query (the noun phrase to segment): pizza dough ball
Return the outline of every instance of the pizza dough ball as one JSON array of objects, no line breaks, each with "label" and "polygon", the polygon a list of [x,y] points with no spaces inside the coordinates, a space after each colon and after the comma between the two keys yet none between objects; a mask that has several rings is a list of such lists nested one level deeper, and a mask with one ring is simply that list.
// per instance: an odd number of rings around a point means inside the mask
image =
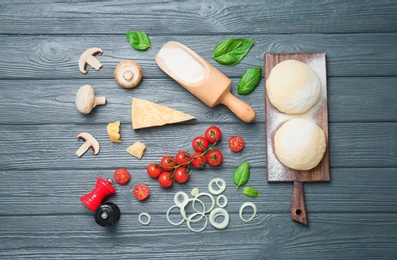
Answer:
[{"label": "pizza dough ball", "polygon": [[326,140],[324,132],[317,124],[309,120],[301,118],[295,118],[287,121],[276,131],[274,139],[275,152],[277,157],[281,163],[290,168],[297,170],[309,170],[317,166],[322,159],[326,150]]},{"label": "pizza dough ball", "polygon": [[321,85],[319,77],[315,71],[307,64],[294,60],[286,60],[276,65],[271,71],[269,77],[266,82],[266,86],[270,101],[278,110],[287,114],[301,114],[306,112],[318,102],[321,92]]}]

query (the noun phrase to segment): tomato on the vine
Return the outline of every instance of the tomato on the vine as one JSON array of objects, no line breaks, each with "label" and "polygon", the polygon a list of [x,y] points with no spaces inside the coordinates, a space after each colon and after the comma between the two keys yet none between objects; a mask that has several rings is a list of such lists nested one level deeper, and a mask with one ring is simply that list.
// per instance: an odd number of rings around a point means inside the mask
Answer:
[{"label": "tomato on the vine", "polygon": [[181,165],[186,164],[191,160],[191,156],[188,152],[184,151],[180,151],[176,154],[175,158],[176,162]]},{"label": "tomato on the vine", "polygon": [[163,170],[161,166],[160,165],[156,163],[151,163],[153,164],[149,164],[147,168],[147,172],[150,177],[154,178],[158,178],[160,174],[161,174]]},{"label": "tomato on the vine", "polygon": [[114,173],[114,177],[117,183],[118,182],[120,184],[126,184],[130,179],[130,173],[124,168],[118,168]]},{"label": "tomato on the vine", "polygon": [[161,166],[164,170],[165,171],[172,171],[177,164],[177,163],[174,157],[170,156],[164,156],[161,160]]},{"label": "tomato on the vine", "polygon": [[207,163],[212,166],[218,166],[222,163],[223,159],[222,153],[219,150],[215,149],[214,150],[210,150],[207,154]]},{"label": "tomato on the vine", "polygon": [[244,145],[244,139],[242,137],[236,136],[231,136],[229,140],[229,145],[230,149],[234,152],[239,152],[243,149]]},{"label": "tomato on the vine", "polygon": [[222,134],[221,135],[221,131],[218,127],[214,126],[210,126],[205,132],[205,136],[208,142],[211,143],[220,142]]},{"label": "tomato on the vine", "polygon": [[173,184],[173,179],[171,179],[171,172],[162,172],[159,177],[158,180],[158,181],[160,185],[161,186],[165,188],[171,187]]},{"label": "tomato on the vine", "polygon": [[136,198],[136,199],[141,201],[147,198],[150,194],[150,190],[148,186],[144,184],[138,184],[134,189],[134,195]]},{"label": "tomato on the vine", "polygon": [[190,173],[188,169],[182,166],[180,166],[174,171],[174,175],[173,176],[175,181],[179,183],[183,183],[187,181],[189,179],[189,175]]},{"label": "tomato on the vine", "polygon": [[194,138],[192,142],[192,145],[195,151],[200,152],[202,152],[208,149],[208,141],[205,137],[201,136],[198,136]]},{"label": "tomato on the vine", "polygon": [[195,168],[202,169],[206,165],[207,159],[205,155],[202,155],[202,152],[197,152],[192,155],[192,164]]}]

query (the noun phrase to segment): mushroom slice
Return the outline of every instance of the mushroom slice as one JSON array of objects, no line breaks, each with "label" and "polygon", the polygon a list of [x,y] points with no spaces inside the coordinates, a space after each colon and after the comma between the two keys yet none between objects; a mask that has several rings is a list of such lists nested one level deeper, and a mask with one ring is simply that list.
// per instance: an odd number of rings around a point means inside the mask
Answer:
[{"label": "mushroom slice", "polygon": [[85,74],[88,72],[87,68],[87,64],[97,70],[101,69],[103,65],[103,64],[94,56],[98,54],[100,55],[103,53],[102,49],[95,47],[87,49],[80,57],[79,62],[79,68],[82,73]]},{"label": "mushroom slice", "polygon": [[114,72],[114,77],[118,84],[124,88],[133,88],[137,86],[140,82],[142,78],[142,70],[139,64],[136,62],[132,60],[124,60],[117,65]]}]

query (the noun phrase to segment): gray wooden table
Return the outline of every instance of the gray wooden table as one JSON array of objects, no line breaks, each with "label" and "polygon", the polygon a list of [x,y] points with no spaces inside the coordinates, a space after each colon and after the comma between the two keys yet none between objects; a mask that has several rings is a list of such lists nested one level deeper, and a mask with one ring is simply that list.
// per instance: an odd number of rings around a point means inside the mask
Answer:
[{"label": "gray wooden table", "polygon": [[[397,1],[152,1],[19,1],[0,1],[0,180],[0,258],[5,259],[88,259],[313,259],[396,258],[397,251]],[[188,46],[233,80],[232,91],[236,95],[238,80],[247,68],[264,66],[264,54],[271,52],[326,52],[328,77],[331,183],[304,184],[309,225],[305,226],[290,220],[292,183],[268,184],[266,178],[264,79],[252,94],[239,97],[256,109],[257,117],[252,124],[243,124],[224,106],[208,108],[160,70],[155,62],[155,55],[165,42],[175,40]],[[182,149],[192,150],[190,144],[193,137],[201,134],[210,125],[220,126],[225,138],[235,134],[245,137],[246,145],[242,153],[233,154],[224,139],[218,146],[224,154],[223,166],[193,172],[188,183],[165,190],[146,175],[146,166]],[[205,190],[209,180],[219,176],[226,180],[230,223],[226,230],[217,230],[210,225],[201,233],[192,233],[184,225],[175,227],[168,223],[165,214],[178,190],[188,192],[194,187]],[[80,203],[79,198],[93,189],[97,177],[110,178],[117,167],[126,167],[132,174],[132,179],[126,187],[115,184],[117,194],[106,199],[119,204],[122,214],[119,224],[110,228],[102,228],[95,223],[91,212]],[[197,116],[197,121],[137,131],[131,129],[131,97],[149,100]],[[213,49],[222,39],[248,37],[255,40],[254,46],[240,64],[230,67],[219,65],[211,58]],[[130,90],[120,88],[112,77],[115,66],[124,59],[133,59],[141,64],[145,78],[137,88]],[[108,105],[96,108],[90,115],[81,115],[74,105],[75,93],[84,84],[93,84],[98,94],[108,97]],[[234,169],[245,160],[251,164],[251,178],[248,184],[261,191],[261,196],[254,199],[246,197],[236,190],[231,178]],[[89,47],[101,47],[104,52],[100,59],[104,65],[100,71],[91,70],[84,76],[78,69],[78,57]],[[74,137],[81,131],[90,132],[101,142],[101,151],[98,156],[87,154],[79,159],[73,154],[81,144]],[[153,47],[143,52],[133,49],[124,38],[128,31],[143,31],[149,35]],[[258,207],[258,215],[249,223],[242,222],[238,215],[239,206],[246,201],[253,201]],[[106,124],[117,120],[121,121],[122,144],[110,143],[106,131]],[[124,149],[138,140],[148,145],[144,156],[140,161],[126,153]],[[133,186],[145,182],[152,192],[148,200],[139,203],[132,195]],[[150,225],[142,226],[137,217],[142,212],[148,212],[152,218]]]}]

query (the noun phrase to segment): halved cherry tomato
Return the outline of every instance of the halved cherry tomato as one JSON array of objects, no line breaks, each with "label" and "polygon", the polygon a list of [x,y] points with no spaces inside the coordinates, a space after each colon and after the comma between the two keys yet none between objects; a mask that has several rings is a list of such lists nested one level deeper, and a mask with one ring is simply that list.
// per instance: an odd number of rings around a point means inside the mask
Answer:
[{"label": "halved cherry tomato", "polygon": [[217,142],[218,144],[221,140],[221,135],[222,137],[221,131],[218,127],[214,126],[210,126],[205,132],[205,136],[208,142],[211,143]]},{"label": "halved cherry tomato", "polygon": [[161,173],[158,179],[158,181],[160,185],[161,186],[165,188],[171,187],[173,184],[173,180],[171,178],[171,173],[169,172],[164,172],[162,173]]},{"label": "halved cherry tomato", "polygon": [[203,153],[201,152],[197,152],[192,155],[192,164],[195,168],[202,169],[206,165],[207,159],[205,155],[200,155]]},{"label": "halved cherry tomato", "polygon": [[172,171],[177,164],[177,163],[174,157],[170,156],[164,156],[161,160],[161,166],[164,170],[165,171]]},{"label": "halved cherry tomato", "polygon": [[147,172],[150,177],[154,178],[158,178],[160,174],[161,174],[163,170],[161,166],[160,165],[156,163],[151,163],[153,164],[149,164],[147,168]]},{"label": "halved cherry tomato", "polygon": [[114,179],[120,184],[126,184],[130,179],[130,173],[124,168],[118,168],[114,173]]},{"label": "halved cherry tomato", "polygon": [[184,151],[180,151],[176,154],[175,158],[176,162],[181,165],[184,164],[188,163],[191,159],[191,155],[188,152]]},{"label": "halved cherry tomato", "polygon": [[234,152],[239,152],[243,149],[244,145],[244,139],[242,137],[236,136],[231,136],[229,140],[229,145],[230,149]]},{"label": "halved cherry tomato", "polygon": [[207,163],[212,166],[218,166],[222,163],[223,159],[222,153],[219,150],[215,149],[214,150],[210,150],[207,154]]},{"label": "halved cherry tomato", "polygon": [[174,176],[173,176],[175,181],[179,183],[183,183],[187,181],[189,179],[190,173],[185,167],[181,166],[182,167],[178,167],[174,172]]},{"label": "halved cherry tomato", "polygon": [[198,136],[194,138],[192,142],[192,145],[195,151],[200,152],[201,152],[205,151],[208,147],[208,141],[205,137],[201,136]]},{"label": "halved cherry tomato", "polygon": [[141,201],[147,198],[150,194],[150,190],[148,186],[144,184],[138,184],[134,189],[134,195],[136,199]]}]

